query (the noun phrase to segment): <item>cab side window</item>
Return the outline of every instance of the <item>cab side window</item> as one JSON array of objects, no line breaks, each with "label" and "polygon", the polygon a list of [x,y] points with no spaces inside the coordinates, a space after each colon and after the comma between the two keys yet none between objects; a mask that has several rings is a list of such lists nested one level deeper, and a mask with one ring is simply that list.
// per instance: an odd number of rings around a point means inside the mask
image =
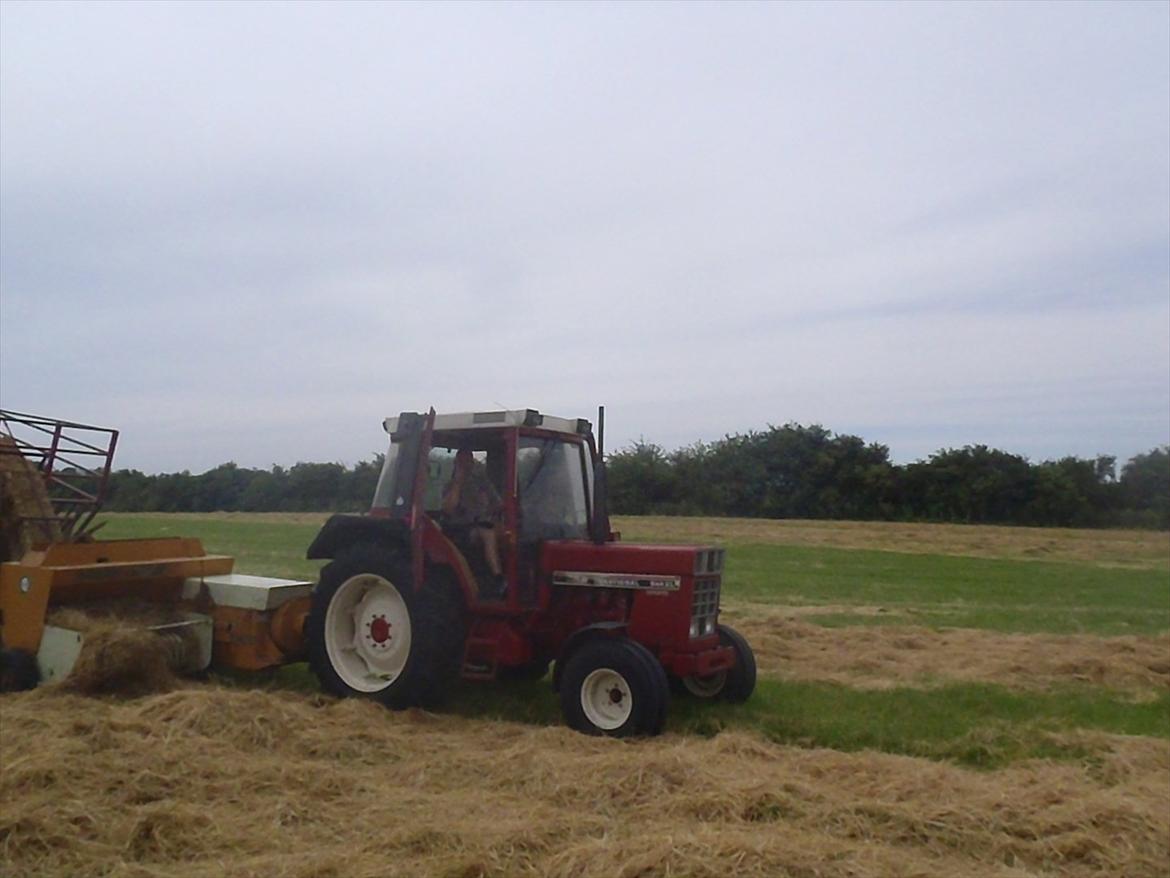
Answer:
[{"label": "cab side window", "polygon": [[520,538],[524,543],[548,539],[588,539],[589,516],[586,495],[584,458],[581,444],[557,440],[521,437],[517,454],[517,470],[521,516],[520,525]]}]

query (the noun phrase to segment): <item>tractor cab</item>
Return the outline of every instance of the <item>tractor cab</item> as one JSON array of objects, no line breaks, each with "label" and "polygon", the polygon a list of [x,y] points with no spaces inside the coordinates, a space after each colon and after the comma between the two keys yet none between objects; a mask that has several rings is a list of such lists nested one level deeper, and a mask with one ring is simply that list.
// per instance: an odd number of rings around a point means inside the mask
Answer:
[{"label": "tractor cab", "polygon": [[[590,422],[553,417],[530,410],[437,415],[407,413],[384,420],[384,428],[391,438],[370,515],[400,521],[417,535],[425,556],[453,560],[467,595],[476,602],[494,602],[521,608],[536,606],[540,596],[538,561],[541,543],[550,540],[608,541],[611,537],[603,499],[593,496],[597,453]],[[470,455],[470,473],[463,479],[481,495],[479,516],[454,515],[447,500],[457,479],[457,457]],[[502,588],[497,586],[488,544],[494,542]]]}]

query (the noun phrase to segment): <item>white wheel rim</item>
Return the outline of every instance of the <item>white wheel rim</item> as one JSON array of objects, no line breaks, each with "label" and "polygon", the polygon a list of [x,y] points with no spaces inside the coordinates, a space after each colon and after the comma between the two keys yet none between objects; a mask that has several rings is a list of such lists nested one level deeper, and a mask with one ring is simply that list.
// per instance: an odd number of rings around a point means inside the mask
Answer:
[{"label": "white wheel rim", "polygon": [[393,683],[403,671],[410,653],[411,627],[409,611],[398,589],[386,579],[374,574],[360,574],[345,581],[334,594],[326,613],[324,638],[327,655],[334,670],[345,684],[357,691],[371,693],[382,690]]},{"label": "white wheel rim", "polygon": [[726,681],[726,671],[722,671],[703,677],[693,675],[682,678],[683,685],[692,695],[702,698],[711,698],[717,696],[724,688]]},{"label": "white wheel rim", "polygon": [[593,671],[586,677],[581,686],[581,702],[584,713],[590,722],[598,728],[607,731],[618,729],[629,719],[633,706],[633,699],[629,684],[621,674],[611,668],[600,668]]}]

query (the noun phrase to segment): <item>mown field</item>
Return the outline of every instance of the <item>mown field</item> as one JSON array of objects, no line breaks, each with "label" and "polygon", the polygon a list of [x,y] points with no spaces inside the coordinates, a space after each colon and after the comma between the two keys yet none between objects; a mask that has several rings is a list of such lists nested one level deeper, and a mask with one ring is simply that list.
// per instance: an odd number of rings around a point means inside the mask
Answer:
[{"label": "mown field", "polygon": [[[635,743],[589,740],[563,730],[548,682],[463,686],[444,714],[400,713],[322,698],[303,665],[258,678],[232,677],[132,700],[97,700],[49,690],[0,699],[3,813],[0,817],[0,863],[4,874],[201,875],[446,875],[1137,876],[1170,874],[1170,538],[1163,533],[710,519],[627,518],[614,522],[626,540],[718,543],[728,547],[724,619],[745,633],[756,649],[761,675],[756,696],[744,706],[702,705],[675,698],[665,736]],[[317,565],[302,554],[325,515],[107,515],[104,538],[177,534],[201,537],[210,551],[234,554],[240,572],[313,578]]]}]

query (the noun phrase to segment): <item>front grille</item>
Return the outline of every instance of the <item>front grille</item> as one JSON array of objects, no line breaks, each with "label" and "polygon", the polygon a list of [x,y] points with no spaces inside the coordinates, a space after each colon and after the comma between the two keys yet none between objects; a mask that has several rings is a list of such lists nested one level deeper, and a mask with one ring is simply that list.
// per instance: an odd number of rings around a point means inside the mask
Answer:
[{"label": "front grille", "polygon": [[692,638],[709,635],[714,632],[718,613],[721,581],[720,577],[695,579],[692,607],[692,618],[690,632]]}]

